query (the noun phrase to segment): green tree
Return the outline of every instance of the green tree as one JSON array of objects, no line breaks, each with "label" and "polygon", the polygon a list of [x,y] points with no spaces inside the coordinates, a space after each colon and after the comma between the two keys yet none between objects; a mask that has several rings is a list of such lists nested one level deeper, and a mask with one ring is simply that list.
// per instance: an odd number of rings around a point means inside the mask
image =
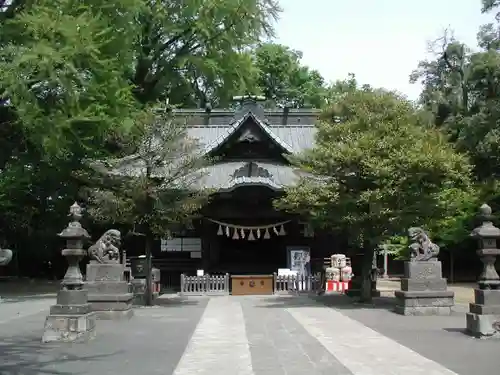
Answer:
[{"label": "green tree", "polygon": [[347,93],[325,111],[319,124],[315,147],[297,160],[299,166],[322,177],[302,180],[298,186],[288,189],[286,196],[277,203],[278,207],[308,214],[313,222],[324,227],[347,229],[351,243],[360,245],[364,253],[362,269],[361,298],[366,301],[371,299],[371,287],[370,274],[374,250],[389,237],[406,232],[408,227],[418,225],[426,226],[434,220],[453,214],[457,194],[444,194],[455,189],[463,193],[469,188],[471,167],[466,157],[456,152],[439,131],[423,127],[421,118],[411,104],[391,93],[380,90],[356,90]]},{"label": "green tree", "polygon": [[475,173],[480,181],[495,179],[500,175],[500,155],[499,151],[500,129],[498,125],[500,117],[500,56],[498,49],[500,42],[497,28],[492,24],[482,26],[478,34],[478,44],[482,50],[474,52],[462,43],[452,38],[448,33],[433,44],[437,47],[434,60],[420,62],[418,69],[411,76],[411,82],[421,81],[424,85],[424,90],[421,97],[421,102],[424,106],[434,117],[434,124],[446,134],[451,142],[455,143],[460,150],[470,153],[475,166]]},{"label": "green tree", "polygon": [[350,93],[360,90],[369,92],[374,90],[370,85],[366,84],[360,86],[356,78],[354,73],[349,73],[346,79],[341,80],[337,80],[329,85],[328,84],[327,91],[325,97],[325,103],[324,107],[328,107],[334,104],[344,96]]},{"label": "green tree", "polygon": [[272,43],[265,43],[258,46],[254,52],[254,63],[256,68],[257,80],[257,84],[262,93],[268,100],[270,106],[290,106],[295,108],[306,107],[321,108],[324,104],[326,91],[324,80],[320,73],[301,64],[302,53],[298,51],[293,50],[286,46]]},{"label": "green tree", "polygon": [[70,0],[51,1],[41,1],[5,22],[10,34],[19,35],[21,39],[5,45],[0,52],[0,85],[3,89],[3,95],[15,109],[19,124],[23,125],[25,135],[37,146],[54,156],[66,158],[73,154],[89,156],[103,145],[117,129],[123,129],[126,121],[136,109],[135,101],[124,73],[134,61],[133,51],[126,46],[132,43],[137,35],[133,27],[126,27],[138,15],[138,8],[133,0],[117,0],[104,5],[91,2],[77,6]]},{"label": "green tree", "polygon": [[2,234],[11,237],[10,241],[21,247],[30,248],[35,246],[26,243],[30,238],[37,243],[48,243],[63,223],[67,207],[76,196],[80,183],[72,178],[72,172],[82,167],[81,159],[106,155],[117,150],[120,142],[128,133],[129,124],[137,111],[137,104],[126,76],[127,66],[133,66],[134,54],[129,45],[137,38],[133,23],[139,9],[135,0],[116,0],[104,4],[94,1],[78,2],[63,0],[31,2],[15,0],[0,13],[0,108],[2,128],[0,134],[1,154],[0,208],[2,212]]},{"label": "green tree", "polygon": [[482,6],[482,10],[481,8],[482,13],[486,13],[491,11],[496,8],[500,6],[500,1],[496,0],[481,0]]},{"label": "green tree", "polygon": [[277,0],[212,0],[162,1],[152,2],[141,0],[144,5],[138,20],[141,32],[135,47],[137,57],[131,77],[136,97],[143,103],[169,99],[171,104],[193,107],[209,102],[214,106],[226,106],[234,95],[253,90],[253,66],[249,50],[264,37],[272,36],[273,30],[272,25],[280,11]]},{"label": "green tree", "polygon": [[[470,48],[460,41],[455,39],[449,30],[440,38],[430,44],[431,50],[434,54],[433,58],[420,62],[418,67],[411,76],[411,82],[423,82],[424,89],[420,98],[420,102],[428,117],[432,119],[432,125],[441,131],[457,149],[468,153],[474,166],[474,172],[478,194],[482,201],[487,201],[494,207],[498,207],[500,194],[497,181],[500,171],[500,156],[499,151],[500,129],[498,125],[500,118],[500,80],[499,27],[497,14],[497,22],[481,26],[477,35],[478,50]],[[463,249],[467,232],[474,224],[475,208],[479,203],[476,198],[470,201],[455,215],[442,220],[440,230],[436,231],[436,240],[449,249]],[[482,0],[482,13],[490,12],[500,5],[497,0]]]},{"label": "green tree", "polygon": [[137,146],[133,153],[122,158],[106,160],[93,165],[97,173],[89,177],[95,180],[91,185],[100,187],[87,189],[86,194],[89,201],[89,213],[96,221],[109,224],[120,225],[130,228],[136,227],[145,237],[146,258],[148,263],[147,278],[146,302],[149,306],[152,302],[151,288],[151,253],[155,236],[168,237],[173,226],[191,218],[208,198],[210,191],[199,188],[203,172],[202,168],[207,164],[203,150],[196,140],[188,137],[185,124],[174,118],[170,111],[160,112],[150,109],[137,120],[138,131]]}]

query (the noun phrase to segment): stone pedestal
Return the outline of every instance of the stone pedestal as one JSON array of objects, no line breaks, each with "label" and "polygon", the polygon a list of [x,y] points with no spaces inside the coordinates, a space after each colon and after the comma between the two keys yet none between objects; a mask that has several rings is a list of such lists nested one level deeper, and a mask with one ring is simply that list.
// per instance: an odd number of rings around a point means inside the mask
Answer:
[{"label": "stone pedestal", "polygon": [[[146,284],[146,279],[133,279],[131,282],[133,293],[134,298],[133,299],[133,304],[141,306],[145,305],[146,301],[145,302]],[[153,301],[159,296],[159,292],[156,291],[156,287],[154,283],[153,282],[152,291]]]},{"label": "stone pedestal", "polygon": [[493,224],[492,210],[487,204],[483,204],[480,208],[480,216],[483,223],[472,231],[471,236],[478,240],[479,248],[476,252],[480,258],[483,264],[483,269],[479,277],[478,286],[474,291],[475,297],[475,302],[470,304],[469,313],[466,314],[466,332],[472,336],[479,338],[500,338],[500,277],[495,267],[497,256],[500,255],[500,249],[497,242],[500,237],[500,229]]},{"label": "stone pedestal", "polygon": [[474,292],[475,298],[475,302],[470,304],[470,312],[466,314],[466,329],[467,333],[477,338],[484,338],[491,337],[500,338],[500,289],[493,289],[487,290],[475,289]]},{"label": "stone pedestal", "polygon": [[128,319],[133,316],[132,304],[133,294],[129,292],[129,284],[124,278],[124,265],[119,263],[107,263],[103,264],[92,262],[87,265],[87,280],[85,284],[85,288],[88,292],[88,302],[97,319],[109,320],[112,319]]},{"label": "stone pedestal", "polygon": [[428,261],[417,261],[405,262],[404,269],[404,277],[401,281],[401,290],[395,292],[396,302],[395,312],[404,315],[450,315],[454,304],[454,291],[447,291],[447,284],[446,279],[442,278],[442,269],[441,262],[434,260]]},{"label": "stone pedestal", "polygon": [[[146,284],[146,278],[134,278],[131,282],[132,289],[134,297],[134,305],[144,305],[146,301],[145,302]],[[156,268],[152,268],[152,284],[151,289],[152,293],[153,301],[159,296],[160,292],[160,276],[161,278],[160,270]]]},{"label": "stone pedestal", "polygon": [[58,292],[56,305],[51,306],[50,313],[46,318],[44,329],[44,333],[42,337],[42,342],[65,341],[75,341],[79,339],[87,339],[95,336],[95,317],[91,310],[90,304],[87,303],[87,290],[61,290]]}]

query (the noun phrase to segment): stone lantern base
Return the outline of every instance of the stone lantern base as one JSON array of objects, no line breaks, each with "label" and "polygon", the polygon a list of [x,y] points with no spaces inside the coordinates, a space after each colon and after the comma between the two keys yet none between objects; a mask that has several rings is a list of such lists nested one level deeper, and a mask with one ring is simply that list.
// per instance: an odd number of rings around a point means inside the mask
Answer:
[{"label": "stone lantern base", "polygon": [[489,338],[491,337],[500,338],[500,289],[488,290],[474,289],[475,303],[471,303],[469,311],[466,315],[466,331],[468,334],[477,338]]},{"label": "stone lantern base", "polygon": [[50,307],[50,313],[46,318],[42,342],[51,342],[58,341],[69,342],[81,339],[87,339],[95,336],[95,316],[91,311],[91,306],[87,302],[87,290],[59,290],[57,297],[57,304]]},{"label": "stone lantern base", "polygon": [[405,277],[401,281],[401,290],[395,292],[396,302],[395,312],[402,315],[451,315],[454,304],[454,292],[447,290],[447,284],[446,279],[442,278],[442,267],[440,261],[417,261],[405,262],[404,273]]}]

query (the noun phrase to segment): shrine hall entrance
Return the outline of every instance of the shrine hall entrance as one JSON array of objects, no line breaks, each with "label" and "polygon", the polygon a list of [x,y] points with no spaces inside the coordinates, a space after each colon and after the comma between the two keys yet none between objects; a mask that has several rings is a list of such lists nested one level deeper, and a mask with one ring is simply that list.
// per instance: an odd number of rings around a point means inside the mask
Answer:
[{"label": "shrine hall entrance", "polygon": [[230,235],[228,238],[225,234],[217,237],[220,252],[219,261],[216,267],[218,272],[234,274],[270,274],[277,272],[278,268],[286,268],[287,264],[286,236],[282,236],[272,235],[267,239],[262,238],[253,240],[243,239],[233,239]]},{"label": "shrine hall entrance", "polygon": [[274,208],[273,201],[282,194],[264,186],[241,186],[235,189],[215,195],[204,209],[204,224],[203,228],[204,238],[204,270],[209,273],[228,273],[233,275],[266,274],[276,273],[279,268],[287,268],[287,246],[296,245],[297,238],[296,219]]}]

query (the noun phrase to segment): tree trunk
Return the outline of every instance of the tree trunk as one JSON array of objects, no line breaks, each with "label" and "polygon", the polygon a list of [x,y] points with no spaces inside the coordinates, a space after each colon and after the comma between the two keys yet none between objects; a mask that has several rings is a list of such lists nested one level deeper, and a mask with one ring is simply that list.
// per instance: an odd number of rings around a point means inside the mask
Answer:
[{"label": "tree trunk", "polygon": [[[150,222],[145,222],[145,244],[146,266],[146,283],[144,300],[146,306],[150,306],[153,304],[152,287],[152,249],[154,245],[154,238],[153,234],[151,230],[151,226]],[[154,201],[151,195],[151,179],[152,171],[151,164],[147,163],[146,171],[146,175],[148,183],[145,192],[145,202],[144,211],[146,216],[150,216],[154,209]]]},{"label": "tree trunk", "polygon": [[146,269],[146,283],[144,300],[146,306],[150,306],[153,304],[152,287],[152,257],[153,237],[149,228],[147,228],[145,240]]},{"label": "tree trunk", "polygon": [[362,268],[360,290],[360,301],[363,302],[368,302],[368,303],[372,301],[372,270],[374,251],[374,249],[368,242],[364,244],[362,263]]},{"label": "tree trunk", "polygon": [[450,250],[450,270],[449,281],[450,283],[454,283],[454,254],[453,250]]}]

